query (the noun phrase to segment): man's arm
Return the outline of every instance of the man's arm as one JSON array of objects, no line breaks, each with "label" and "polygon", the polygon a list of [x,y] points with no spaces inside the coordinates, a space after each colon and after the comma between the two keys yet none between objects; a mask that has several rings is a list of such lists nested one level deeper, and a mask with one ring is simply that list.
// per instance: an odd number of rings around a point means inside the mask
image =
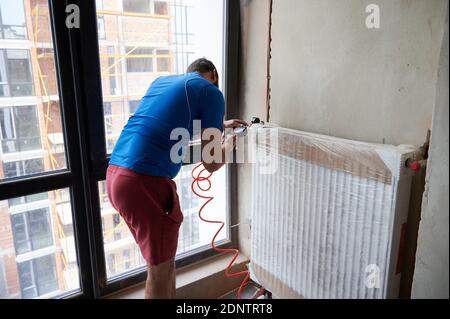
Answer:
[{"label": "man's arm", "polygon": [[243,120],[239,119],[231,119],[233,120],[224,121],[224,128],[231,128],[233,129],[238,128],[244,126],[250,126],[250,123],[247,122]]},{"label": "man's arm", "polygon": [[[208,138],[204,138],[204,134],[203,134],[205,130],[202,130],[201,148],[203,165],[208,172],[212,173],[218,170],[225,165],[225,161],[233,150],[236,144],[236,136],[230,136],[226,137],[223,141],[214,141],[214,135],[208,136]],[[204,149],[206,145],[213,145],[210,143],[221,143],[220,147],[221,155],[216,157],[221,159],[219,162],[215,161],[209,162],[211,161],[205,161],[203,154],[204,154]],[[216,158],[215,153],[216,147],[211,147],[211,154],[209,154],[208,158]]]},{"label": "man's arm", "polygon": [[[212,162],[210,163],[203,160],[203,164],[205,168],[208,172],[212,173],[220,169],[225,163],[227,158],[231,158],[229,153],[233,151],[236,145],[236,136],[232,135],[225,138],[221,144],[220,162]],[[232,129],[244,126],[250,126],[246,121],[238,119],[233,119],[224,122],[224,129]],[[204,147],[211,143],[219,143],[219,141],[214,141],[214,135],[209,136],[205,139],[204,130],[202,130],[201,151],[203,156]],[[210,158],[215,158],[214,153],[216,148],[212,148],[211,154]]]}]

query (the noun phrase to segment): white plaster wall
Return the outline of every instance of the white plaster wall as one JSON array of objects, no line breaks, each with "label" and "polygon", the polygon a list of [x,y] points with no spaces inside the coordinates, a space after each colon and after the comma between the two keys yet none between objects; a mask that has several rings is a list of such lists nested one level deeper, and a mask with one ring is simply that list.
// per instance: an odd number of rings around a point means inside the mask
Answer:
[{"label": "white plaster wall", "polygon": [[[249,121],[254,116],[260,117],[264,121],[266,117],[266,99],[267,55],[269,4],[269,0],[241,0],[241,44],[239,101],[240,109],[240,117]],[[238,164],[238,200],[239,222],[245,222],[250,217],[251,203],[251,168],[250,164]],[[250,227],[246,225],[239,228],[239,247],[246,256],[250,256]]]},{"label": "white plaster wall", "polygon": [[440,60],[436,103],[434,111],[429,165],[427,173],[427,185],[423,200],[421,220],[419,228],[418,246],[416,256],[416,263],[412,291],[412,298],[449,298],[449,48],[448,19],[447,15],[447,23]]},{"label": "white plaster wall", "polygon": [[[446,0],[275,0],[273,15],[273,58],[271,63],[272,83],[271,121],[286,127],[369,142],[422,145],[425,140],[427,131],[431,127],[432,110],[435,98],[437,69],[445,17]],[[371,3],[379,4],[380,9],[381,29],[367,29],[365,23],[367,15],[364,8]]]}]

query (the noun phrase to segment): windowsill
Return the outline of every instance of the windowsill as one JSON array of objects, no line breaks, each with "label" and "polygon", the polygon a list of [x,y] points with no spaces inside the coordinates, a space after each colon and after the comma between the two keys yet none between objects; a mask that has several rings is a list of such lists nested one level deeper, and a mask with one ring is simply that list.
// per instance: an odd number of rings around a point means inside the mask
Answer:
[{"label": "windowsill", "polygon": [[[178,299],[216,299],[238,287],[242,281],[242,277],[230,278],[226,277],[224,273],[233,256],[232,254],[221,254],[181,268],[176,271],[176,284],[177,290],[176,294]],[[143,299],[145,283],[141,283],[134,286],[112,294],[104,298],[106,299]],[[239,272],[244,270],[248,262],[248,258],[240,254],[231,270],[231,273]]]}]

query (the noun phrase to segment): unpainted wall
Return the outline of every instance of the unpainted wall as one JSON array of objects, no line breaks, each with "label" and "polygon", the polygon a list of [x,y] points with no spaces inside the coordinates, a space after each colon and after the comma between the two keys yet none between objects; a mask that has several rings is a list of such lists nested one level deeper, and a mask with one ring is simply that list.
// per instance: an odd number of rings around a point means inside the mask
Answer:
[{"label": "unpainted wall", "polygon": [[432,135],[430,149],[430,159],[428,164],[427,183],[423,201],[421,221],[419,227],[419,234],[414,277],[412,291],[412,298],[449,298],[449,49],[448,16],[447,23],[440,60],[436,102],[433,120]]},{"label": "unpainted wall", "polygon": [[[240,5],[241,15],[240,67],[239,100],[241,118],[248,120],[255,116],[265,119],[266,115],[266,98],[267,76],[267,49],[269,25],[269,0],[242,0]],[[238,203],[239,221],[245,223],[250,216],[251,204],[251,168],[250,164],[239,164],[238,167]],[[250,229],[248,225],[244,225],[239,228],[239,238],[240,248],[246,256],[250,256]]]},{"label": "unpainted wall", "polygon": [[[436,90],[436,76],[445,18],[446,0],[316,0],[275,0],[273,15],[273,56],[271,64],[272,82],[271,121],[286,127],[345,138],[379,143],[420,145],[424,143],[427,131],[430,127]],[[380,29],[367,29],[366,24],[366,6],[372,2],[380,6]]]}]

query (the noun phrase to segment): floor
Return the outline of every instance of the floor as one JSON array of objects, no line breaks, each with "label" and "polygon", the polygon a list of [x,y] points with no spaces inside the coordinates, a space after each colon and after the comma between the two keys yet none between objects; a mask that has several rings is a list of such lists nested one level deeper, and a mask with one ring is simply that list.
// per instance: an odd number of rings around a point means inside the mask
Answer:
[{"label": "floor", "polygon": [[[252,298],[261,288],[261,286],[250,280],[244,287],[241,294],[241,298],[244,299],[252,299]],[[218,298],[221,299],[237,299],[237,295],[238,289],[236,289]],[[263,296],[259,298],[257,299],[261,299],[265,297]]]}]

